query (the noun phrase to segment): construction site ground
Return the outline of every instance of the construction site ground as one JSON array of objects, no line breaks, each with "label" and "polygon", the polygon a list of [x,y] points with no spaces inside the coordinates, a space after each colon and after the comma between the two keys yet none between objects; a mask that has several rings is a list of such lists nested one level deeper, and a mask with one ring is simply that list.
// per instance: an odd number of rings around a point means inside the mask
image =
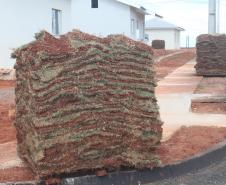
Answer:
[{"label": "construction site ground", "polygon": [[[211,147],[215,144],[224,140],[226,136],[226,129],[225,125],[226,121],[226,115],[222,113],[222,114],[205,113],[204,109],[202,113],[195,113],[191,112],[191,100],[199,85],[202,81],[204,77],[196,76],[194,67],[195,63],[195,53],[193,49],[180,52],[176,51],[174,56],[171,52],[165,52],[165,54],[157,56],[156,58],[162,57],[162,59],[155,63],[158,80],[158,85],[156,89],[156,94],[160,108],[160,116],[164,123],[163,128],[163,138],[161,146],[156,151],[160,157],[163,165],[173,164],[190,157]],[[13,122],[15,115],[15,97],[14,95],[15,81],[4,81],[0,81],[0,164],[0,183],[9,182],[33,181],[35,177],[31,170],[21,161],[17,154],[16,147],[16,132],[13,126]],[[211,92],[214,92],[215,87],[211,86]],[[222,80],[220,77],[218,80]]]}]

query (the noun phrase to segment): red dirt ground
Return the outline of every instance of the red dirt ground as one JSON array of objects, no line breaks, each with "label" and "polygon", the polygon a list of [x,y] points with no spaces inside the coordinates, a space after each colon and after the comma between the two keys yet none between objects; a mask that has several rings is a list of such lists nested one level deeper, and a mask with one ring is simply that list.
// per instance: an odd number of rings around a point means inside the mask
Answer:
[{"label": "red dirt ground", "polygon": [[[199,152],[203,151],[207,149],[213,145],[223,140],[226,136],[226,128],[206,127],[183,127],[178,131],[168,140],[162,143],[162,145],[158,148],[157,153],[159,154],[163,164],[171,164],[180,160],[185,159]],[[8,148],[4,149],[3,156],[0,160],[0,165],[2,160],[7,160],[9,157],[17,159],[18,157],[16,153],[16,144],[15,130],[12,123],[14,118],[15,109],[14,96],[14,89],[15,83],[11,81],[0,81],[0,144],[0,148],[4,148],[3,145],[11,142],[15,144],[8,145],[7,144]],[[4,169],[0,169],[0,183],[9,182],[29,181],[35,179],[34,175],[25,164],[21,167],[11,167]],[[194,53],[190,52],[189,53],[178,56],[173,57],[166,61],[159,64],[157,69],[161,71],[162,67],[165,68],[165,64],[170,66],[163,72],[166,72],[165,75],[171,71],[186,62],[185,61],[181,62],[180,60],[186,57],[186,61],[193,57],[194,57]]]},{"label": "red dirt ground", "polygon": [[[3,163],[5,159],[12,159],[17,158],[16,149],[16,131],[14,127],[13,128],[13,123],[15,112],[14,94],[14,90],[15,82],[13,81],[0,81],[0,163]],[[12,167],[14,168],[0,169],[0,183],[8,182],[29,181],[34,179],[34,176],[30,169],[26,167]]]},{"label": "red dirt ground", "polygon": [[158,49],[153,49],[154,55],[155,58],[163,56],[174,53],[178,51],[181,51],[179,50],[172,50]]},{"label": "red dirt ground", "polygon": [[157,74],[156,73],[158,82],[159,81],[172,72],[177,68],[183,65],[195,57],[195,50],[193,49],[187,49],[186,52],[181,53],[165,58],[162,60],[156,63],[155,62],[155,66]]},{"label": "red dirt ground", "polygon": [[162,143],[160,147],[158,148],[157,152],[160,156],[162,163],[165,165],[174,163],[190,157],[198,153],[202,152],[206,150],[215,144],[220,142],[224,140],[226,137],[226,128],[212,127],[197,126],[185,127],[185,126],[180,129],[168,140]]}]

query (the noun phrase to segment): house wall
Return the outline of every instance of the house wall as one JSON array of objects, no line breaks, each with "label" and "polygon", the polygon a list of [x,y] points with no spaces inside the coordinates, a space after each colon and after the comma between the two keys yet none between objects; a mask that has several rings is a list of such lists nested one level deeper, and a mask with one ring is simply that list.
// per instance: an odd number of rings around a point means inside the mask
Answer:
[{"label": "house wall", "polygon": [[178,50],[180,47],[180,31],[179,30],[175,30],[175,46]]},{"label": "house wall", "polygon": [[99,7],[97,8],[91,8],[91,0],[74,0],[76,1],[72,1],[72,24],[73,28],[78,29],[85,32],[99,36],[106,36],[110,34],[124,34],[128,36],[130,36],[130,7],[126,5],[120,3],[114,0],[99,0]]},{"label": "house wall", "polygon": [[[135,21],[134,28],[135,26],[135,31],[133,34],[131,31],[131,38],[138,40],[144,40],[145,24],[145,15],[140,13],[136,11],[136,9],[131,7],[130,10],[130,23],[131,23],[131,19],[134,19]],[[131,27],[131,26],[130,24],[130,29]]]},{"label": "house wall", "polygon": [[147,29],[146,28],[145,33],[149,35],[149,40],[148,44],[151,45],[153,39],[154,40],[158,39],[163,40],[165,40],[166,48],[167,49],[179,49],[180,47],[180,31],[169,29],[162,30],[158,29],[153,30]]},{"label": "house wall", "polygon": [[33,40],[34,34],[39,31],[44,29],[52,33],[52,8],[62,10],[62,33],[68,32],[71,28],[71,14],[70,16],[71,10],[71,0],[10,0],[1,0],[0,13],[0,21],[1,25],[0,34],[0,67],[12,68],[15,62],[13,59],[9,59],[12,51],[12,48],[16,48]]}]

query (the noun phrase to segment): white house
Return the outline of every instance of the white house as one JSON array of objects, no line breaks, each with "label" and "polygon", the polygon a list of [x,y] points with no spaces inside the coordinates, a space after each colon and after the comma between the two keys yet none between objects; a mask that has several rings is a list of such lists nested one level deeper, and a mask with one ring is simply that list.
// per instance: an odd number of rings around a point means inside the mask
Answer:
[{"label": "white house", "polygon": [[72,25],[77,28],[78,28],[82,31],[91,33],[97,35],[101,36],[105,36],[111,34],[123,34],[130,37],[134,39],[143,40],[144,38],[145,15],[147,14],[147,10],[142,7],[135,5],[130,4],[126,1],[118,0],[98,0],[91,0],[95,4],[90,4],[90,0],[72,0]]},{"label": "white house", "polygon": [[155,40],[165,40],[166,48],[167,49],[179,49],[180,47],[180,32],[183,31],[184,31],[184,29],[166,21],[164,19],[157,17],[156,17],[146,21],[145,30],[145,34],[148,35],[149,40],[148,43],[149,44],[151,45],[152,41]]},{"label": "white house", "polygon": [[4,67],[9,68],[13,67],[15,61],[9,58],[13,48],[16,48],[33,40],[34,34],[44,29],[53,34],[58,35],[63,34],[74,29],[79,29],[82,31],[101,36],[105,36],[111,34],[123,34],[137,40],[143,40],[144,36],[145,16],[148,12],[143,7],[131,4],[124,0],[37,0],[0,0],[0,22],[2,23],[0,31],[0,68]]}]

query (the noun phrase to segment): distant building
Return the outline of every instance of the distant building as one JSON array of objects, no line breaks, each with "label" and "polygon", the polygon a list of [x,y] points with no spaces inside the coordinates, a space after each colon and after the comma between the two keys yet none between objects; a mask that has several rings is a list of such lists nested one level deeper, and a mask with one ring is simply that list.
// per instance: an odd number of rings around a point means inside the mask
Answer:
[{"label": "distant building", "polygon": [[166,49],[179,49],[180,47],[180,32],[183,31],[184,31],[184,29],[173,24],[168,22],[161,18],[156,17],[146,21],[145,30],[145,34],[147,35],[148,39],[148,44],[150,44],[151,46],[152,40],[165,40],[165,45]]},{"label": "distant building", "polygon": [[2,0],[0,3],[0,22],[2,22],[0,33],[0,67],[7,67],[12,68],[15,62],[10,56],[13,48],[16,48],[33,40],[34,34],[44,29],[55,35],[60,35],[72,30],[73,29],[78,29],[85,32],[99,36],[105,36],[111,34],[123,34],[133,39],[140,40],[144,40],[145,22],[145,15],[148,14],[145,8],[130,3],[126,0],[37,0]]}]

